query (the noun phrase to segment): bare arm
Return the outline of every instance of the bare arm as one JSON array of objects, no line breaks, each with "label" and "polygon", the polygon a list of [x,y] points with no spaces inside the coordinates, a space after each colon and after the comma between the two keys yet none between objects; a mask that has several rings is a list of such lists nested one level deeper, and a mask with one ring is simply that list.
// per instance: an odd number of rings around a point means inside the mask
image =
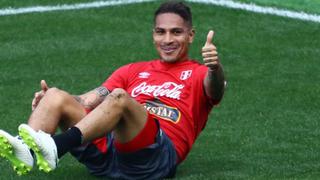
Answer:
[{"label": "bare arm", "polygon": [[223,69],[221,65],[219,65],[219,68],[215,69],[210,69],[209,67],[207,75],[204,81],[205,93],[206,91],[207,96],[211,97],[214,102],[220,102],[223,96],[225,88],[225,81]]},{"label": "bare arm", "polygon": [[[99,87],[86,93],[82,95],[77,95],[79,96],[74,95],[74,98],[87,109],[93,109],[101,103],[109,93],[110,93],[108,89],[102,86]],[[45,80],[41,80],[40,84],[41,86],[41,90],[35,93],[34,97],[32,101],[32,111],[37,107],[41,99],[42,99],[46,92],[49,88]]]},{"label": "bare arm", "polygon": [[102,86],[99,87],[86,93],[82,95],[74,96],[75,99],[87,109],[93,109],[101,103],[109,93],[110,93],[108,89]]},{"label": "bare arm", "polygon": [[212,40],[214,33],[213,31],[209,31],[207,38],[206,44],[205,45],[202,49],[202,54],[204,62],[204,64],[208,67],[208,71],[205,79],[204,80],[204,86],[207,96],[211,97],[214,102],[219,102],[222,98],[224,93],[225,87],[225,79],[224,75],[223,68],[219,60],[217,50],[215,46],[212,42]]}]

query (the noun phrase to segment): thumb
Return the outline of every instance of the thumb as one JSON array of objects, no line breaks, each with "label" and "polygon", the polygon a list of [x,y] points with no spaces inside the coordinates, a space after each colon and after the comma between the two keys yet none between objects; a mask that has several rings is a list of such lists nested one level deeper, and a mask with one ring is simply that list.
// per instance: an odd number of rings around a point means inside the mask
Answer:
[{"label": "thumb", "polygon": [[41,83],[41,88],[43,91],[47,91],[48,90],[48,86],[45,80],[41,80],[40,85]]},{"label": "thumb", "polygon": [[206,46],[212,45],[213,43],[212,42],[214,34],[214,31],[210,30],[207,35],[207,39],[205,45]]}]

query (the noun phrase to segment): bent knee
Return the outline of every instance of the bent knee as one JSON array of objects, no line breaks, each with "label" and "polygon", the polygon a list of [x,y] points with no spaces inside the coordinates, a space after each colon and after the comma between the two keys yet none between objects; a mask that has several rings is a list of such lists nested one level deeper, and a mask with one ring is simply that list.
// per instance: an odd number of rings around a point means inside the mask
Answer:
[{"label": "bent knee", "polygon": [[51,87],[53,88],[49,88],[46,92],[45,95],[50,96],[60,96],[65,94],[65,92],[55,87]]},{"label": "bent knee", "polygon": [[127,98],[129,97],[128,94],[124,89],[120,88],[117,88],[113,90],[110,95],[112,95],[112,97],[120,100],[121,99]]},{"label": "bent knee", "polygon": [[113,102],[118,104],[121,105],[125,105],[127,101],[128,101],[130,97],[126,91],[124,89],[120,88],[117,88],[115,89],[107,96],[108,98],[113,100]]},{"label": "bent knee", "polygon": [[68,99],[70,95],[66,92],[55,87],[51,87],[53,88],[50,88],[46,91],[45,96],[48,98],[53,100],[57,102],[63,102],[67,99]]}]

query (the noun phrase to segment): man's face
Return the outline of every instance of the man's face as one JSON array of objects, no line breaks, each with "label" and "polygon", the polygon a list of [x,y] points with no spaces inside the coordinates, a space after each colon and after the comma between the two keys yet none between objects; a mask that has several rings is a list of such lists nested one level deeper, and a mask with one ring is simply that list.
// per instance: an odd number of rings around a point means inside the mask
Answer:
[{"label": "man's face", "polygon": [[186,60],[188,57],[188,48],[190,43],[192,43],[194,35],[194,30],[188,26],[180,16],[176,14],[172,13],[162,13],[164,14],[159,14],[156,18],[155,22],[155,26],[153,32],[153,38],[155,46],[159,54],[161,60],[167,62],[174,62]]}]

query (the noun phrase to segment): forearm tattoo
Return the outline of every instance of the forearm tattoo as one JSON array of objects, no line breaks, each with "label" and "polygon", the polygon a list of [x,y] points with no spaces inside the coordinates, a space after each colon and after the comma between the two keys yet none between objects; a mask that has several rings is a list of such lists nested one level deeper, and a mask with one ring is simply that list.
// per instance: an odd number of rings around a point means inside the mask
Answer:
[{"label": "forearm tattoo", "polygon": [[110,92],[108,89],[102,86],[99,87],[95,89],[100,97],[104,97],[107,96]]},{"label": "forearm tattoo", "polygon": [[78,97],[80,96],[73,95],[74,99],[81,104],[82,104],[82,100],[83,102],[82,98]]},{"label": "forearm tattoo", "polygon": [[74,96],[75,99],[87,109],[93,109],[101,103],[110,92],[107,88],[101,86],[90,92],[85,95],[81,96]]}]

